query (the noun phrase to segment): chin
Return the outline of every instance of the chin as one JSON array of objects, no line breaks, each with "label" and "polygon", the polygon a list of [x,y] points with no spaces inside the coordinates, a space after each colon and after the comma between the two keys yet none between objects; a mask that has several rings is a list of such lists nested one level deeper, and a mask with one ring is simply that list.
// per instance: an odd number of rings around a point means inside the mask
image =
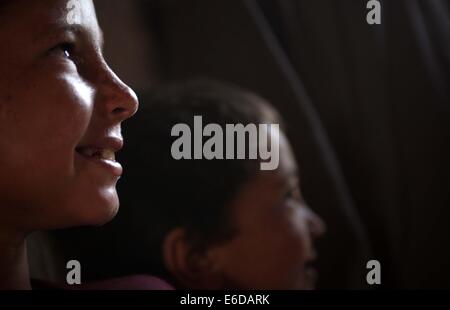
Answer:
[{"label": "chin", "polygon": [[91,205],[91,210],[89,210],[89,216],[84,224],[84,225],[97,226],[101,226],[111,221],[115,217],[118,212],[119,208],[119,200],[116,193],[115,195],[106,201],[100,201],[97,203]]},{"label": "chin", "polygon": [[111,221],[117,213],[119,208],[119,201],[116,189],[107,191],[107,194],[99,195],[101,194],[80,196],[83,197],[83,201],[78,200],[72,201],[68,204],[69,210],[67,213],[67,218],[68,225],[62,228],[81,226],[101,226]]}]

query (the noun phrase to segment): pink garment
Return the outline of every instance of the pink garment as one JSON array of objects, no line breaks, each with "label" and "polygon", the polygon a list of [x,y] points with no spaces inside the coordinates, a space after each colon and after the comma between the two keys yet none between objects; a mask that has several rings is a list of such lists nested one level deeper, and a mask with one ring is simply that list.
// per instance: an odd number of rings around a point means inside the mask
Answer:
[{"label": "pink garment", "polygon": [[175,290],[175,288],[163,280],[156,277],[145,275],[136,275],[132,276],[129,276],[104,280],[97,282],[88,283],[79,285],[63,285],[36,280],[32,280],[32,286],[34,290]]}]

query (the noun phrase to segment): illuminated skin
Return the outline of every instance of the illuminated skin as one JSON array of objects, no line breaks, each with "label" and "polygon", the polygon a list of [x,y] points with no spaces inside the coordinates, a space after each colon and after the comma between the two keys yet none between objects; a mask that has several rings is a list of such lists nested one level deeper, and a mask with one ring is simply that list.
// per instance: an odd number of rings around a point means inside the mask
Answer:
[{"label": "illuminated skin", "polygon": [[0,213],[0,288],[29,288],[24,240],[27,234],[37,229],[54,229],[82,225],[100,225],[111,220],[118,210],[119,202],[116,191],[116,184],[122,174],[122,168],[115,160],[114,154],[122,147],[121,123],[136,112],[138,103],[135,93],[118,78],[107,65],[102,54],[103,37],[98,25],[92,0],[80,0],[79,18],[76,24],[67,24],[68,1],[58,0],[16,0],[9,3],[1,9],[0,38],[2,45],[0,52]]}]

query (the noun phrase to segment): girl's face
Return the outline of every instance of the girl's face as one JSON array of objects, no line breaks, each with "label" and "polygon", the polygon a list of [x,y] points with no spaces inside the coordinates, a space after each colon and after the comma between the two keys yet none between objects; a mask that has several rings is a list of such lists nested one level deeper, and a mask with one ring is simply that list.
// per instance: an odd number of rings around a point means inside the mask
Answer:
[{"label": "girl's face", "polygon": [[111,219],[117,211],[119,203],[115,186],[121,174],[121,166],[114,160],[114,154],[122,147],[121,122],[132,116],[137,110],[137,98],[133,91],[119,79],[107,65],[102,55],[103,39],[96,17],[92,0],[15,0],[0,9],[0,38],[1,42],[0,61],[0,226],[15,224],[14,229],[30,230],[44,228],[52,229],[78,225],[94,225],[101,224]]},{"label": "girl's face", "polygon": [[296,163],[288,142],[284,135],[280,134],[279,146],[280,150],[280,164],[277,170],[262,172],[252,181],[243,187],[232,207],[237,230],[236,235],[232,240],[214,249],[224,280],[224,288],[251,289],[313,289],[315,282],[315,272],[309,264],[316,258],[312,239],[323,233],[325,226],[321,219],[308,208],[301,197]]}]

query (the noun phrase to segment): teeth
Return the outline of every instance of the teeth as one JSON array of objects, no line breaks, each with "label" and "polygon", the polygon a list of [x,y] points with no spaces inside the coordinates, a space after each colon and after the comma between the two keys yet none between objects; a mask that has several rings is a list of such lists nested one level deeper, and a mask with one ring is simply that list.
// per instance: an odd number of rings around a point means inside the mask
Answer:
[{"label": "teeth", "polygon": [[102,149],[100,153],[101,158],[107,160],[111,161],[115,161],[115,152],[113,150],[109,149]]},{"label": "teeth", "polygon": [[87,157],[97,157],[101,159],[111,161],[115,161],[115,154],[114,150],[110,149],[105,149],[87,148],[83,148],[78,150],[81,154]]}]

